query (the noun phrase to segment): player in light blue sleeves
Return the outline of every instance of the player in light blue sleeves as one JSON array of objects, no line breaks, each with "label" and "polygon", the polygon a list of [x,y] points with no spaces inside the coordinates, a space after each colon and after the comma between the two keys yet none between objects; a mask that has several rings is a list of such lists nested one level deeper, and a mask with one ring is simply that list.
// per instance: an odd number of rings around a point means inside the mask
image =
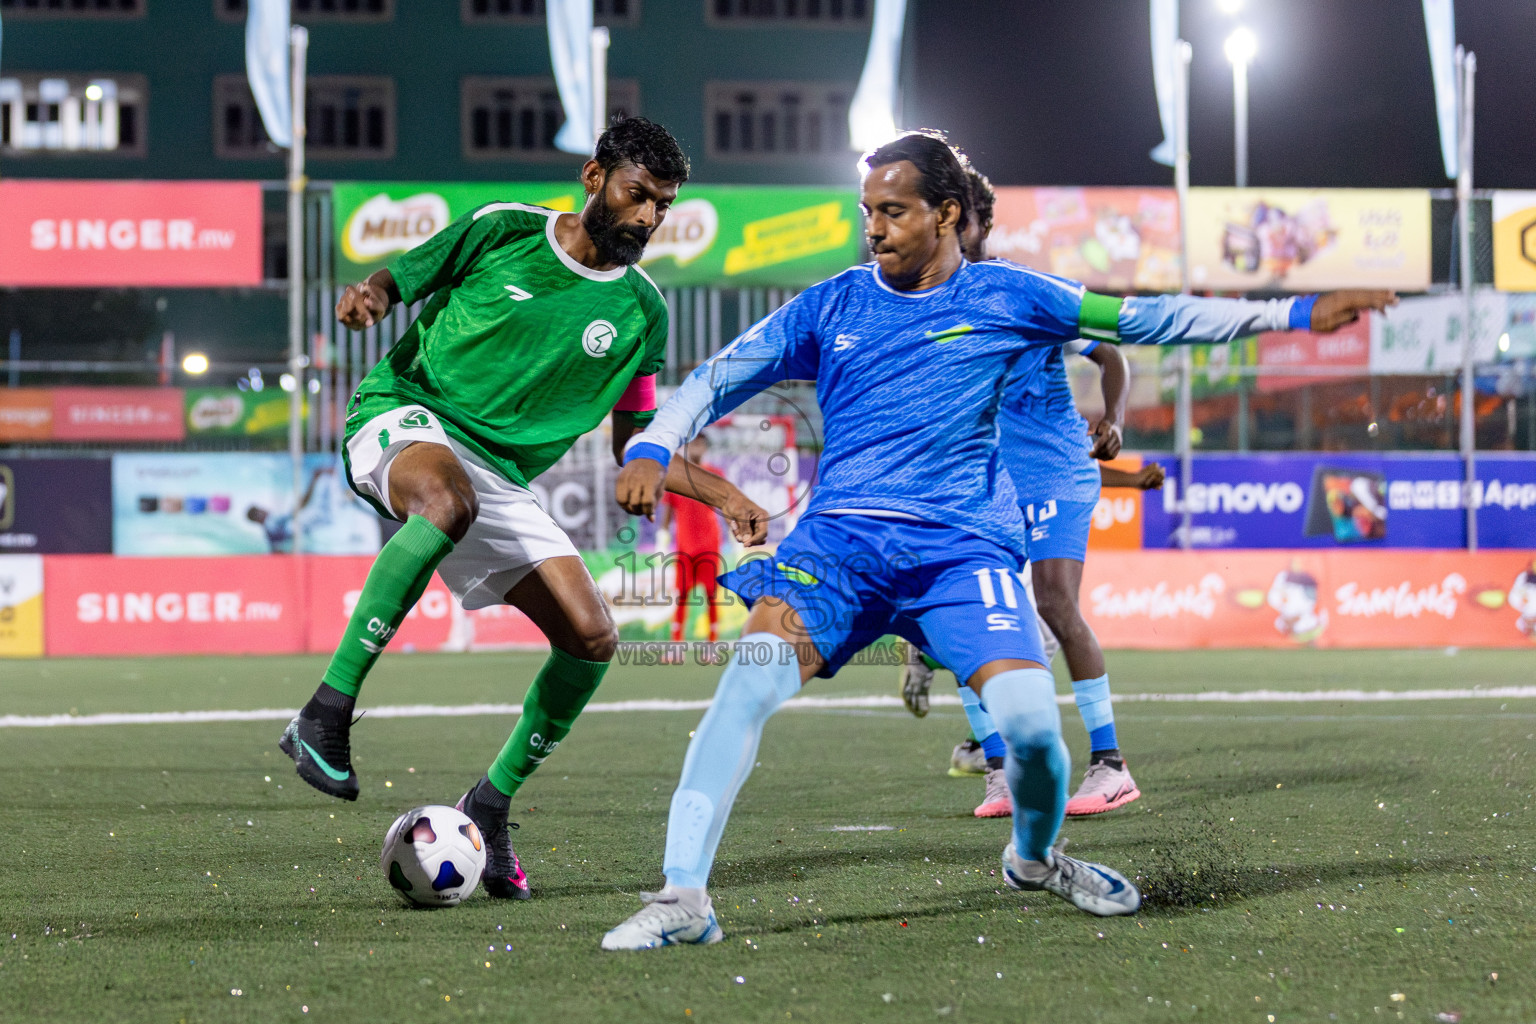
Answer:
[{"label": "player in light blue sleeves", "polygon": [[[1141,796],[1119,749],[1104,656],[1097,639],[1079,611],[1079,593],[1092,518],[1101,489],[1101,461],[1119,455],[1129,382],[1128,362],[1116,346],[1082,339],[1051,351],[1040,364],[1028,363],[1008,379],[998,419],[999,447],[1025,517],[1032,592],[1049,661],[1058,642],[1072,677],[1075,700],[1089,736],[1091,754],[1084,780],[1066,805],[1068,817],[1113,811]],[[973,812],[978,817],[1008,817],[1013,809],[1004,767],[1005,749],[977,695],[957,679],[972,738],[955,749],[951,774],[984,774],[984,796]],[[969,185],[972,217],[961,239],[963,255],[974,263],[985,261],[995,199],[991,183],[963,157]],[[1105,412],[1091,430],[1076,408],[1063,360],[1068,353],[1085,355],[1100,368]],[[927,714],[933,667],[917,648],[909,646],[901,680],[904,704],[919,718]]]},{"label": "player in light blue sleeves", "polygon": [[862,194],[873,261],[808,289],[696,370],[630,445],[615,489],[620,505],[636,515],[653,513],[671,454],[704,427],[779,380],[815,380],[825,423],[820,479],[806,512],[772,557],[748,562],[720,579],[752,606],[743,637],[690,744],[670,809],[664,862],[665,888],[602,938],[603,949],[620,950],[718,942],[723,937],[705,887],[730,808],[752,768],[766,719],[814,676],[830,676],[872,640],[892,631],[932,651],[981,695],[1007,748],[1007,779],[1015,807],[1002,867],[1011,888],[1050,891],[1093,915],[1131,914],[1139,907],[1139,892],[1121,874],[1052,849],[1064,815],[1070,769],[1051,677],[1022,587],[1023,523],[995,441],[1003,381],[1023,362],[1043,360],[1063,343],[1085,336],[1135,343],[1224,342],[1259,331],[1302,326],[1328,330],[1392,300],[1384,291],[1256,302],[1176,297],[1119,299],[1087,292],[1080,284],[1000,262],[968,263],[958,242],[967,220],[968,188],[960,161],[941,137],[915,132],[869,153]]}]

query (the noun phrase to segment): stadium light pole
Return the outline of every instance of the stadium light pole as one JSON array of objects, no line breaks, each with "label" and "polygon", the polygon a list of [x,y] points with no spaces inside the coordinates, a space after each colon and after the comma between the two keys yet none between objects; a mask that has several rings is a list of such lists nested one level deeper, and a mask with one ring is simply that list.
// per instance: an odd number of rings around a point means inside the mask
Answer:
[{"label": "stadium light pole", "polygon": [[1256,53],[1257,41],[1252,31],[1245,27],[1239,27],[1228,36],[1224,45],[1224,53],[1232,66],[1233,76],[1235,170],[1235,183],[1240,189],[1248,186],[1248,68]]},{"label": "stadium light pole", "polygon": [[305,275],[304,201],[307,182],[305,175],[305,118],[306,68],[308,37],[307,28],[294,25],[290,30],[290,76],[291,144],[289,152],[288,197],[289,371],[297,384],[289,395],[289,452],[291,461],[294,514],[292,522],[293,549],[296,554],[302,550],[302,529],[298,507],[303,491],[303,424],[304,388],[297,383],[303,380],[306,363],[304,319]]},{"label": "stadium light pole", "polygon": [[1458,124],[1458,173],[1456,186],[1460,256],[1460,280],[1463,303],[1463,339],[1460,426],[1460,444],[1465,470],[1464,497],[1467,549],[1474,553],[1478,548],[1475,448],[1475,379],[1474,262],[1472,248],[1472,182],[1475,55],[1458,46],[1456,52],[1459,111]]},{"label": "stadium light pole", "polygon": [[589,41],[590,47],[592,144],[594,149],[607,123],[608,59],[610,44],[610,33],[607,27],[600,26],[592,29]]},{"label": "stadium light pole", "polygon": [[[1181,293],[1188,295],[1191,291],[1188,255],[1189,141],[1189,71],[1192,59],[1192,46],[1180,38],[1175,46],[1173,119],[1175,160],[1174,166],[1180,240],[1179,259]],[[1193,477],[1192,446],[1192,353],[1188,346],[1179,346],[1179,385],[1176,405],[1175,442],[1180,464],[1179,495],[1181,512],[1180,547],[1186,549],[1190,548],[1192,523],[1187,498]]]}]

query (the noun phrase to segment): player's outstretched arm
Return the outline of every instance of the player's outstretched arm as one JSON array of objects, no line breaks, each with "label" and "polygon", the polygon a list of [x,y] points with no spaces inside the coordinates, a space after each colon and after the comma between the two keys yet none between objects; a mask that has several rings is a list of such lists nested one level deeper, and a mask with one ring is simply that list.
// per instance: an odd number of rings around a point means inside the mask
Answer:
[{"label": "player's outstretched arm", "polygon": [[1091,455],[1096,460],[1108,460],[1117,457],[1122,447],[1122,428],[1128,401],[1129,367],[1125,355],[1113,345],[1097,344],[1084,355],[1099,366],[1101,378],[1101,390],[1106,413],[1092,429],[1094,443]]},{"label": "player's outstretched arm", "polygon": [[400,293],[392,273],[386,268],[374,273],[362,283],[348,286],[343,292],[336,306],[337,320],[349,329],[360,330],[380,322],[393,303],[400,301]]},{"label": "player's outstretched arm", "polygon": [[1264,301],[1172,295],[1118,299],[1087,292],[1082,301],[1081,325],[1086,336],[1135,344],[1225,343],[1265,331],[1310,330],[1325,332],[1338,329],[1369,310],[1384,310],[1398,301],[1394,292],[1379,290],[1346,290],[1328,293]]},{"label": "player's outstretched arm", "polygon": [[629,440],[624,453],[624,466],[616,481],[616,500],[628,513],[653,517],[675,451],[706,427],[765,389],[784,380],[815,380],[820,363],[815,330],[820,310],[820,295],[816,287],[803,292],[694,370],[658,411],[649,426]]},{"label": "player's outstretched arm", "polygon": [[739,542],[747,546],[761,545],[766,541],[768,513],[726,479],[698,464],[674,454],[664,481],[664,490],[700,501],[720,511],[731,525],[732,533]]}]

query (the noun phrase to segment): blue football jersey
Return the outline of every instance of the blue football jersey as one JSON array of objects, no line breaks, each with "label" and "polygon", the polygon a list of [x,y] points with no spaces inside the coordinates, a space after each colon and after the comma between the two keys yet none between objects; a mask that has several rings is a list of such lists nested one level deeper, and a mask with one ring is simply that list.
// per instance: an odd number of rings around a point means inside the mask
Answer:
[{"label": "blue football jersey", "polygon": [[749,398],[784,380],[814,380],[825,426],[819,473],[806,514],[859,510],[894,513],[948,525],[1020,551],[1024,536],[1016,492],[998,452],[997,416],[1009,377],[1032,377],[1062,344],[1084,336],[1137,343],[1222,342],[1261,330],[1286,328],[1294,299],[1249,301],[1168,296],[1122,299],[1088,293],[1082,284],[995,259],[979,264],[965,263],[941,285],[921,292],[900,292],[885,282],[875,263],[855,267],[806,290],[695,369],[659,411],[650,425],[627,443],[626,462],[642,456],[665,462],[678,447]]},{"label": "blue football jersey", "polygon": [[[1049,350],[1031,374],[1014,373],[1006,384],[998,420],[1000,452],[1022,506],[1049,501],[1096,502],[1100,491],[1099,463],[1091,457],[1092,445],[1088,425],[1075,406],[1063,357],[1074,348],[1073,344]],[[1090,340],[1075,349],[1084,355],[1100,342]]]}]

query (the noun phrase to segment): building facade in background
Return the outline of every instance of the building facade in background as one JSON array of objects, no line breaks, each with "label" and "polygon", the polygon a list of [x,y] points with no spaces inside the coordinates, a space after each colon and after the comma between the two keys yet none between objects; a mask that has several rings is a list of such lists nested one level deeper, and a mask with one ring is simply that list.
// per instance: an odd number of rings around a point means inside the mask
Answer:
[{"label": "building facade in background", "polygon": [[[283,154],[268,143],[244,77],[244,0],[0,0],[7,33],[0,77],[0,167],[6,177],[276,179],[284,174]],[[307,156],[314,180],[546,180],[572,174],[581,161],[552,146],[563,117],[551,70],[543,0],[293,0],[292,17],[310,29]],[[855,156],[848,149],[847,110],[866,52],[873,0],[595,0],[596,23],[610,27],[610,112],[640,113],[666,124],[683,141],[698,181],[752,184],[851,183]]]}]

